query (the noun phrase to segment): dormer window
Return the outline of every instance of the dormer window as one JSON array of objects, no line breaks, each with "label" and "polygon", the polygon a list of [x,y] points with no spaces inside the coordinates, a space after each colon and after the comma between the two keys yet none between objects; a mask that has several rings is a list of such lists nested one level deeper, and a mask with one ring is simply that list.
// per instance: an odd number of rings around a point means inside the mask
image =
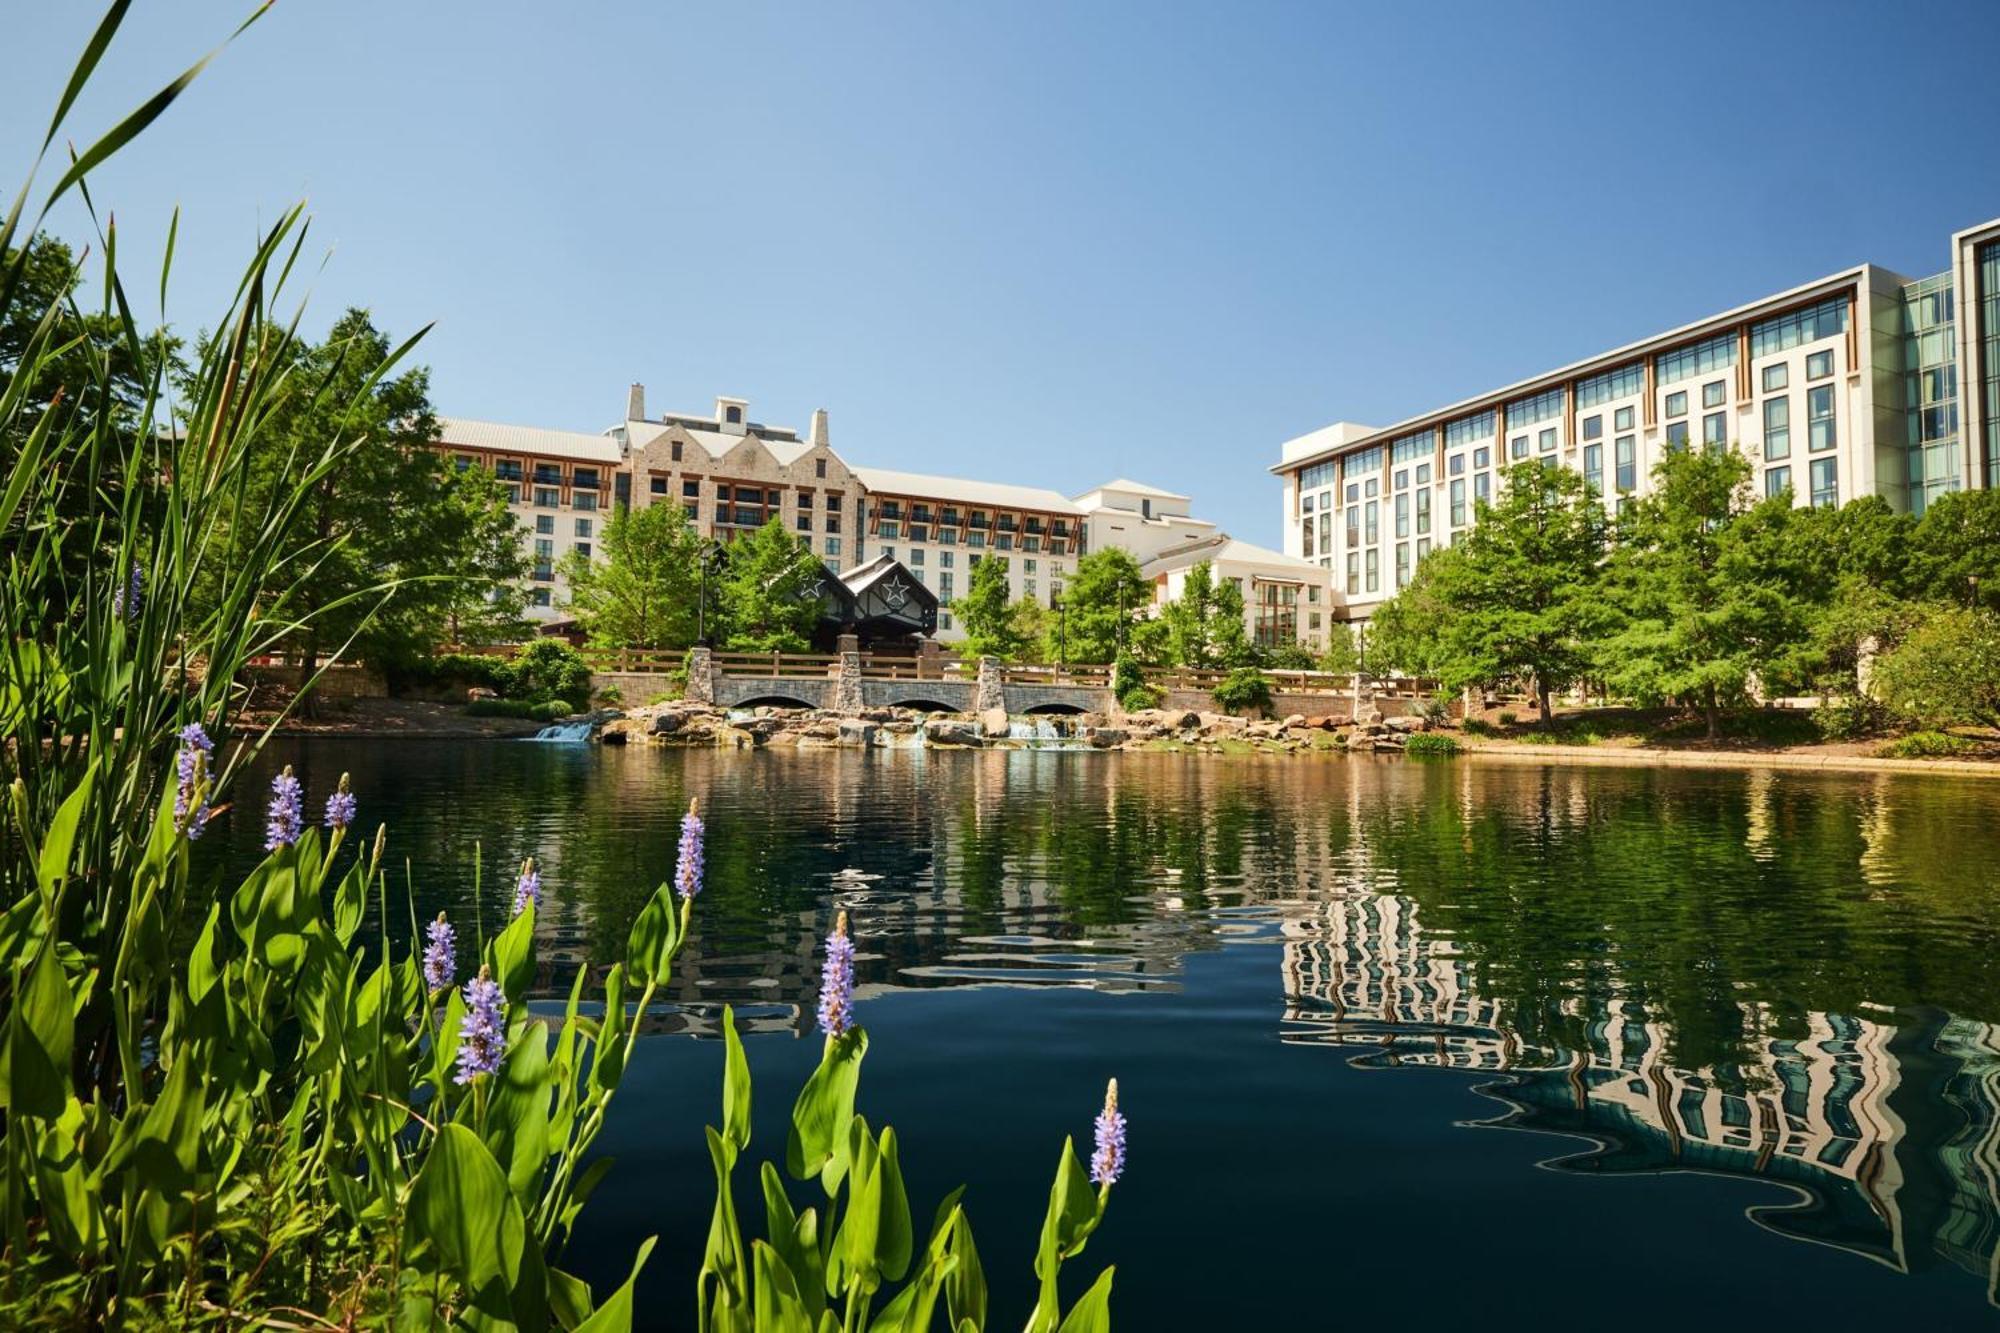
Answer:
[{"label": "dormer window", "polygon": [[729,424],[742,424],[743,419],[742,408],[731,404],[725,411],[725,421]]}]

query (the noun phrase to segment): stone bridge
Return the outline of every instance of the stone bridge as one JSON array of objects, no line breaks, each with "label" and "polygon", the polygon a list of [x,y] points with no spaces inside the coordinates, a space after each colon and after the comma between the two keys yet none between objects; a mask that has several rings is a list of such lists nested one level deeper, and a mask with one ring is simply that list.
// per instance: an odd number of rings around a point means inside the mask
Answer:
[{"label": "stone bridge", "polygon": [[705,649],[695,648],[689,657],[687,697],[721,707],[790,706],[853,713],[865,708],[900,707],[971,714],[998,706],[1010,714],[1111,712],[1115,703],[1107,686],[1084,683],[1010,680],[1004,666],[995,658],[981,658],[976,679],[898,675],[882,677],[867,673],[858,650],[842,650],[829,675],[725,667]]}]

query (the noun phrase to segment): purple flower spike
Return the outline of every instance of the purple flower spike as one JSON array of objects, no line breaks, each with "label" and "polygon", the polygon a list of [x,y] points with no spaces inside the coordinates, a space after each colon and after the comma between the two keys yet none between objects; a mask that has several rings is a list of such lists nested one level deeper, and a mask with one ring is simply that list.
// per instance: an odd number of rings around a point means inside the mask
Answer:
[{"label": "purple flower spike", "polygon": [[517,916],[530,905],[539,907],[541,882],[531,857],[523,862],[513,898],[512,915]]},{"label": "purple flower spike", "polygon": [[504,1052],[504,1016],[502,990],[491,977],[489,968],[482,966],[479,976],[468,983],[463,991],[467,1012],[461,1030],[461,1042],[457,1055],[458,1066],[455,1081],[461,1085],[470,1083],[480,1075],[498,1073]]},{"label": "purple flower spike", "polygon": [[357,810],[357,802],[350,790],[348,774],[342,773],[336,792],[329,797],[326,803],[324,822],[326,827],[337,830],[345,830],[354,820]]},{"label": "purple flower spike", "polygon": [[441,911],[427,929],[428,944],[423,955],[423,970],[426,984],[431,991],[440,991],[450,988],[455,978],[455,932]]},{"label": "purple flower spike", "polygon": [[176,759],[177,788],[174,810],[176,827],[187,834],[190,839],[198,839],[204,830],[209,814],[205,783],[209,757],[213,751],[213,745],[200,723],[190,723],[178,733],[180,747]]},{"label": "purple flower spike", "polygon": [[299,839],[303,828],[302,806],[303,798],[302,788],[288,765],[272,782],[272,798],[267,811],[267,827],[266,850],[273,852],[293,844]]},{"label": "purple flower spike", "polygon": [[130,624],[136,624],[143,612],[144,596],[145,568],[142,564],[134,562],[130,569],[126,585],[114,593],[113,613],[121,616]]},{"label": "purple flower spike", "polygon": [[703,875],[703,849],[704,825],[698,814],[698,801],[691,800],[689,810],[682,820],[678,862],[675,879],[677,892],[684,901],[690,900],[701,891]]},{"label": "purple flower spike", "polygon": [[1091,1166],[1091,1181],[1101,1186],[1108,1186],[1118,1180],[1123,1173],[1126,1157],[1126,1120],[1118,1108],[1117,1080],[1109,1080],[1104,1107],[1095,1120],[1095,1146]]},{"label": "purple flower spike", "polygon": [[847,912],[839,912],[834,930],[826,939],[826,955],[818,1007],[818,1027],[829,1038],[838,1038],[853,1028],[854,946],[849,936]]}]

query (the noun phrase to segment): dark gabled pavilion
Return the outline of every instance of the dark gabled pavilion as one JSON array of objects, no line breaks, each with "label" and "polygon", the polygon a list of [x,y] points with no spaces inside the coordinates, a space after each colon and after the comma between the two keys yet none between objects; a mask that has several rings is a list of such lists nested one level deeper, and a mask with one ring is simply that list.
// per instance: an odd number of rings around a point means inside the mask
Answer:
[{"label": "dark gabled pavilion", "polygon": [[815,647],[830,652],[842,635],[855,635],[865,649],[932,635],[937,626],[938,597],[894,557],[886,554],[837,575],[822,564],[822,576],[814,587],[821,600],[821,617],[815,633]]}]

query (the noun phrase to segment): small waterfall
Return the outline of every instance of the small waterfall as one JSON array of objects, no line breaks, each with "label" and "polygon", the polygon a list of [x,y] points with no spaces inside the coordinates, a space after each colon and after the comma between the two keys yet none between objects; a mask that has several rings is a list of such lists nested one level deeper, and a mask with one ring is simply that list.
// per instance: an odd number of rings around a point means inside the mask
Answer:
[{"label": "small waterfall", "polygon": [[552,724],[543,728],[530,739],[539,742],[581,743],[588,740],[594,724],[588,720]]},{"label": "small waterfall", "polygon": [[907,733],[900,733],[883,730],[877,732],[875,738],[876,748],[923,750],[926,746],[926,722],[919,720],[913,730]]},{"label": "small waterfall", "polygon": [[1088,745],[1075,734],[1074,724],[1068,719],[1045,716],[1029,716],[1009,719],[1008,743],[1018,748],[1046,750],[1085,749]]}]

